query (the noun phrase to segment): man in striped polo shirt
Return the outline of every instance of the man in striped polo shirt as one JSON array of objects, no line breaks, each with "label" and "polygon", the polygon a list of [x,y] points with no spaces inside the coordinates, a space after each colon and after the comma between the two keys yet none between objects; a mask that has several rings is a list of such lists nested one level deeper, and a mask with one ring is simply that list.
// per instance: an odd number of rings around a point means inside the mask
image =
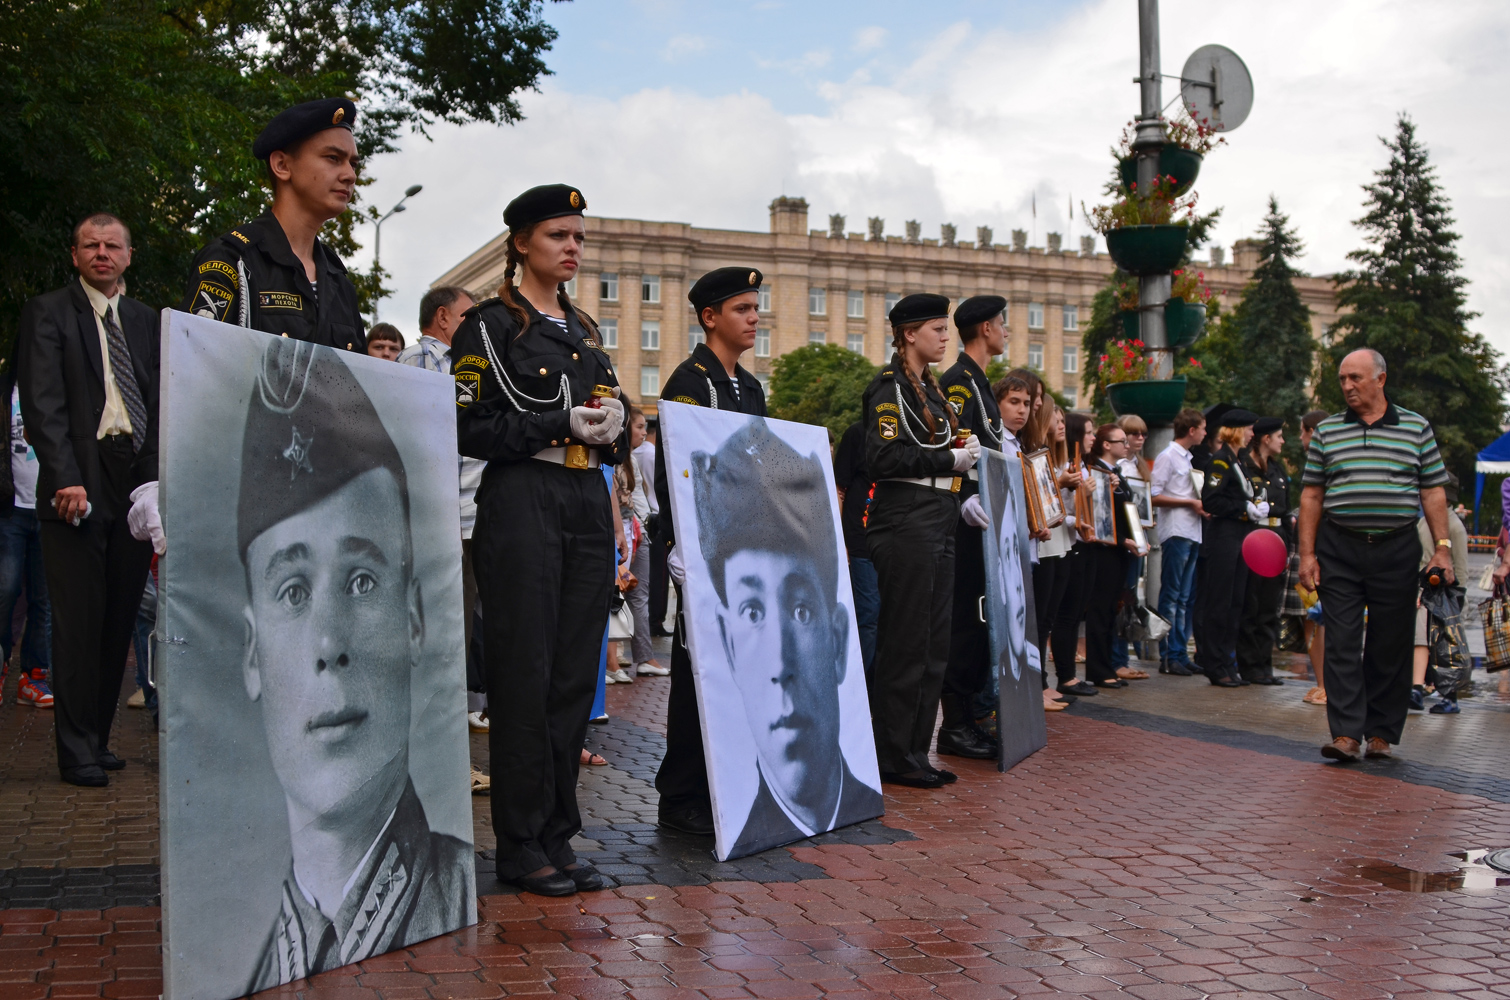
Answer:
[{"label": "man in striped polo shirt", "polygon": [[1409,704],[1414,622],[1421,548],[1414,528],[1422,509],[1436,546],[1427,568],[1438,568],[1449,582],[1453,579],[1445,493],[1447,474],[1429,422],[1417,413],[1395,406],[1385,397],[1386,363],[1377,351],[1362,348],[1345,356],[1337,373],[1348,408],[1317,425],[1307,454],[1298,527],[1301,586],[1320,591],[1326,628],[1324,666],[1331,742],[1322,748],[1322,756],[1335,760],[1388,756],[1401,735]]}]

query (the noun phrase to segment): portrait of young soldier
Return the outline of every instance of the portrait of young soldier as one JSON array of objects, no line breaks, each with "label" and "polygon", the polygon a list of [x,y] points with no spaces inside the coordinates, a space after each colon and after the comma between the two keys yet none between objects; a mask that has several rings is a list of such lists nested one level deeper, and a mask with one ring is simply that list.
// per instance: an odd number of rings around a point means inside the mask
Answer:
[{"label": "portrait of young soldier", "polygon": [[272,764],[286,803],[292,857],[280,901],[248,991],[256,991],[350,963],[467,925],[475,920],[472,845],[432,831],[410,775],[411,686],[426,640],[424,595],[415,570],[407,476],[400,455],[364,389],[335,350],[285,338],[268,346],[250,401],[243,440],[237,516],[238,547],[246,579],[244,686],[249,701],[258,706]]},{"label": "portrait of young soldier", "polygon": [[[764,419],[756,419],[724,441],[715,453],[694,452],[691,465],[699,545],[717,597],[718,632],[731,679],[737,688],[756,752],[759,789],[729,856],[748,854],[881,814],[881,793],[856,779],[840,749],[841,695],[849,658],[850,612],[838,599],[840,557],[823,467],[817,455],[804,457],[771,431]],[[701,664],[706,683],[710,668]]]}]

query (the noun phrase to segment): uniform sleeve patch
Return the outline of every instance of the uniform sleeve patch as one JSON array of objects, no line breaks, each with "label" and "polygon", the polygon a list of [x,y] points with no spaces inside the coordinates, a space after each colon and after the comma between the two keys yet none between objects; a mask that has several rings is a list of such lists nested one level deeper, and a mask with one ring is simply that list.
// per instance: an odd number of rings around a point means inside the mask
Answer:
[{"label": "uniform sleeve patch", "polygon": [[951,396],[958,394],[963,395],[966,399],[973,398],[973,394],[970,388],[962,384],[950,386],[948,391]]},{"label": "uniform sleeve patch", "polygon": [[259,305],[262,309],[289,311],[303,311],[303,301],[301,296],[295,293],[276,291],[258,293]]},{"label": "uniform sleeve patch", "polygon": [[896,416],[883,415],[878,418],[878,431],[882,440],[891,440],[896,438],[898,433],[898,420]]},{"label": "uniform sleeve patch", "polygon": [[899,410],[896,404],[888,402],[878,403],[874,410],[878,413],[889,412],[895,414],[899,414]]},{"label": "uniform sleeve patch", "polygon": [[454,368],[473,367],[480,371],[486,369],[489,363],[486,358],[475,355],[465,355],[455,364]]},{"label": "uniform sleeve patch", "polygon": [[233,292],[213,281],[202,281],[195,292],[192,306],[195,315],[219,321],[223,318],[233,297]]},{"label": "uniform sleeve patch", "polygon": [[693,405],[701,405],[698,400],[686,395],[679,395],[670,400],[675,402]]},{"label": "uniform sleeve patch", "polygon": [[465,408],[478,399],[480,386],[480,374],[476,372],[459,372],[455,374],[456,386],[456,402],[459,407]]},{"label": "uniform sleeve patch", "polygon": [[211,271],[217,271],[226,275],[233,281],[237,281],[237,273],[230,263],[219,260],[208,260],[199,265],[198,270],[198,274],[204,274]]}]

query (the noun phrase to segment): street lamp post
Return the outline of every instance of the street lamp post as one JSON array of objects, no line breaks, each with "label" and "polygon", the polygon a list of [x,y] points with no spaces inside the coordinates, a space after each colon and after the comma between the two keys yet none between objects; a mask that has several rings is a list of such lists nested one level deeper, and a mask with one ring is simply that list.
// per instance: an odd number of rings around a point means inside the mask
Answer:
[{"label": "street lamp post", "polygon": [[[1167,140],[1162,116],[1162,104],[1158,0],[1139,0],[1139,56],[1140,114],[1135,127],[1134,150],[1137,157],[1137,182],[1139,192],[1147,192],[1157,179],[1160,150]],[[1173,372],[1172,353],[1169,349],[1163,305],[1170,295],[1172,279],[1168,274],[1142,276],[1139,280],[1140,334],[1149,351],[1151,365],[1150,378],[1169,379]]]},{"label": "street lamp post", "polygon": [[[422,185],[416,184],[406,189],[404,197],[387,212],[376,221],[374,241],[374,270],[380,272],[381,225],[395,214],[405,211],[406,207],[404,203],[410,197],[422,192]],[[380,297],[373,302],[374,313],[374,322],[378,319]]]}]

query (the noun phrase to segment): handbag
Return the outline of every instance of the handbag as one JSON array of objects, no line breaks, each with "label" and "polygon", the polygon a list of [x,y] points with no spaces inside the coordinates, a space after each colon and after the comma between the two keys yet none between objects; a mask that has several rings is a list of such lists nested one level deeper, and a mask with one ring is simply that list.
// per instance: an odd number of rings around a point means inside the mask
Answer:
[{"label": "handbag", "polygon": [[1487,672],[1496,672],[1510,668],[1510,598],[1506,595],[1504,587],[1500,585],[1480,606],[1486,647],[1485,668]]},{"label": "handbag", "polygon": [[622,593],[616,593],[611,597],[608,627],[608,641],[626,640],[634,638],[634,619],[632,610],[628,605]]},{"label": "handbag", "polygon": [[1169,634],[1171,626],[1168,621],[1133,599],[1123,602],[1117,616],[1117,633],[1120,637],[1133,642],[1157,642]]}]

